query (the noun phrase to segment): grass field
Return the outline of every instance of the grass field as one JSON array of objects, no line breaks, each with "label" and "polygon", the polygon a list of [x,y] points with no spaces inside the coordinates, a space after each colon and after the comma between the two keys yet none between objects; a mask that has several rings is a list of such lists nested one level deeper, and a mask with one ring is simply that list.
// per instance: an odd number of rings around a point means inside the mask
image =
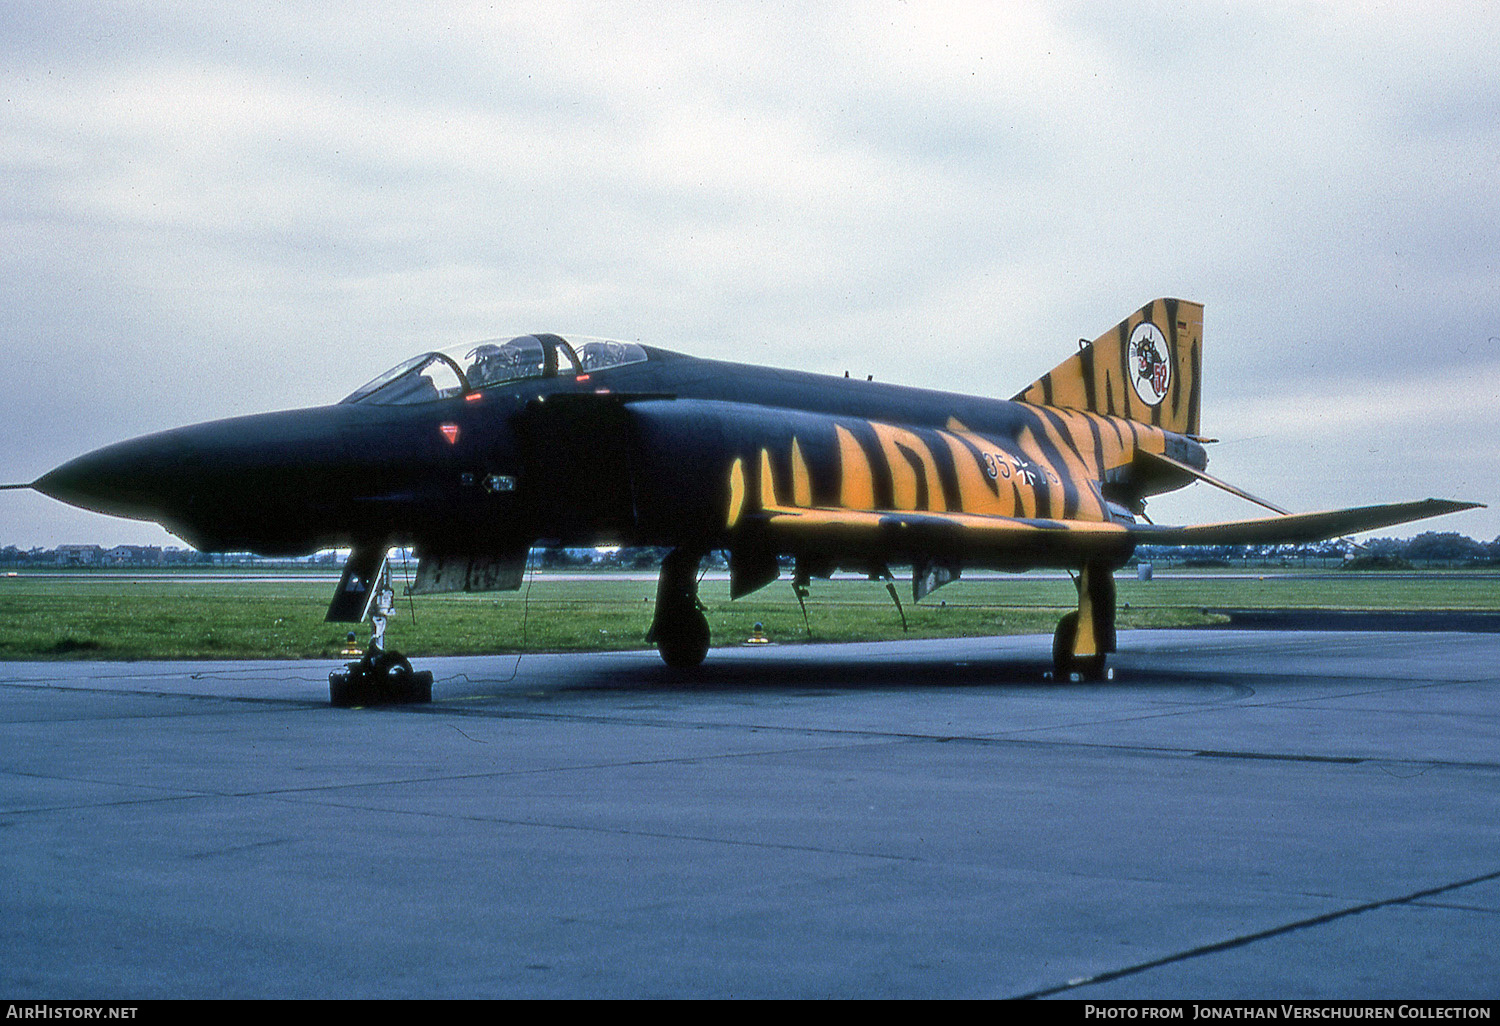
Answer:
[{"label": "grass field", "polygon": [[[322,622],[333,585],[325,580],[223,581],[28,577],[0,578],[0,659],[338,658],[348,627]],[[786,581],[731,603],[725,581],[705,580],[700,591],[717,644],[742,642],[759,622],[777,643],[1050,633],[1061,614],[1076,603],[1068,579],[1023,576],[958,582],[913,605],[908,584],[901,587],[909,633],[882,585],[860,580],[814,581],[805,619]],[[595,579],[556,579],[539,573],[521,592],[400,599],[388,631],[388,645],[416,656],[641,648],[651,619],[655,582],[602,575]],[[1263,576],[1161,575],[1149,583],[1121,577],[1118,582],[1120,628],[1200,626],[1223,620],[1209,611],[1218,608],[1277,608],[1383,610],[1500,610],[1500,580],[1492,574],[1456,572],[1376,575],[1281,572]],[[357,639],[363,645],[369,629],[361,625]]]}]

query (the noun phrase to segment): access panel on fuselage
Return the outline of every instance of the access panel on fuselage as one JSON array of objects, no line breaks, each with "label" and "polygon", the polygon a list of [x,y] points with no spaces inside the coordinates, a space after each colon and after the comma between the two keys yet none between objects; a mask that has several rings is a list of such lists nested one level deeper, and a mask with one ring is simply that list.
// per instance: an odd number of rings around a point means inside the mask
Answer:
[{"label": "access panel on fuselage", "polygon": [[556,394],[531,402],[516,421],[523,469],[517,486],[539,539],[570,544],[619,543],[632,541],[634,524],[628,418],[621,403],[593,395]]}]

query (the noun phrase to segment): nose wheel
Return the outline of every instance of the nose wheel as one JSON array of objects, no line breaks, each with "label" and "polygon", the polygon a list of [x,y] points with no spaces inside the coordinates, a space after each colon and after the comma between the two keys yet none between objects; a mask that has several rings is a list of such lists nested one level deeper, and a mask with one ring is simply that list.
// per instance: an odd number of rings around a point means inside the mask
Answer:
[{"label": "nose wheel", "polygon": [[414,671],[408,659],[398,651],[378,651],[371,649],[358,661],[348,663],[344,672],[330,673],[330,705],[342,708],[377,705],[431,703],[433,675],[430,671]]}]

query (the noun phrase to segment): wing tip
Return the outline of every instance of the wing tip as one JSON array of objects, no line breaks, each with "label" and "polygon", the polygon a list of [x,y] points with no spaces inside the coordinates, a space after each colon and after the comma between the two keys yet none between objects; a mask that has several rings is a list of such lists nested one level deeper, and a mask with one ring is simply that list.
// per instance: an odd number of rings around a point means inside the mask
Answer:
[{"label": "wing tip", "polygon": [[1487,504],[1483,503],[1460,500],[1429,498],[1411,505],[1429,508],[1435,511],[1433,515],[1439,515],[1475,509],[1481,509],[1488,508]]}]

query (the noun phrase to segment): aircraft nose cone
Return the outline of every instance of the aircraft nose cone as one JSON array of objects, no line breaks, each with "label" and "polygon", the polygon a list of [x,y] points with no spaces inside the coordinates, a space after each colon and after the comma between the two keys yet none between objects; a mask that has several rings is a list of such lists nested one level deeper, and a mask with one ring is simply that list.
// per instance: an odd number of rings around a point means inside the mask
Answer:
[{"label": "aircraft nose cone", "polygon": [[72,460],[47,473],[33,483],[33,488],[53,498],[83,508],[112,515],[136,518],[148,518],[159,512],[164,501],[171,501],[170,489],[162,490],[163,470],[172,464],[172,454],[159,445],[147,445],[147,439],[137,439],[105,447]]},{"label": "aircraft nose cone", "polygon": [[344,437],[349,408],[329,407],[250,416],[193,425],[110,445],[67,462],[35,481],[31,487],[54,498],[85,509],[126,518],[155,521],[202,550],[303,551],[334,535],[328,523],[340,513],[350,486]]}]

